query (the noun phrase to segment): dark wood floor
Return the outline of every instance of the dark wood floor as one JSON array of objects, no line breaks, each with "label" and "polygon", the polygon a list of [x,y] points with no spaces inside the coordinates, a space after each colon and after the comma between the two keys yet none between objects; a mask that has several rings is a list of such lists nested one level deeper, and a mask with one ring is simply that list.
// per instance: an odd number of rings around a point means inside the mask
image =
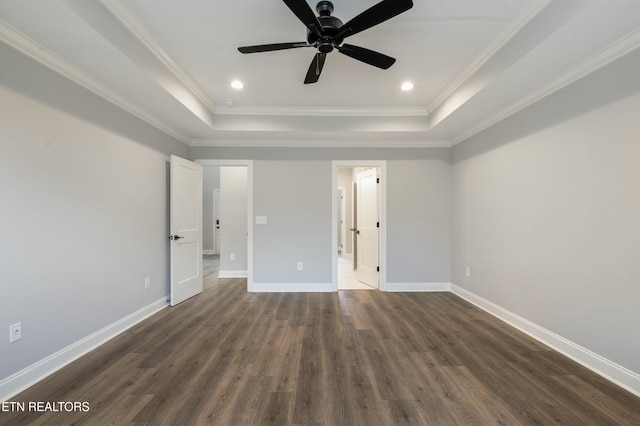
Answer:
[{"label": "dark wood floor", "polygon": [[335,294],[281,293],[247,294],[245,279],[215,279],[215,267],[209,266],[205,293],[176,307],[165,309],[16,397],[13,401],[89,401],[89,412],[61,413],[0,413],[0,424],[65,424],[270,425],[455,425],[516,424],[640,425],[640,399],[623,390],[449,293],[383,293],[372,291],[346,291]]}]

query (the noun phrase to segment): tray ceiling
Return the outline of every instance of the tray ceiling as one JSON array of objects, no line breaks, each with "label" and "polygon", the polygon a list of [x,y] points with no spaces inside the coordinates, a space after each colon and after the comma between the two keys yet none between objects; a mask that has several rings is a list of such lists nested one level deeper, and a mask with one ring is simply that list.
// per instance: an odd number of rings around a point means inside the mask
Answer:
[{"label": "tray ceiling", "polygon": [[[3,0],[0,4],[0,40],[48,66],[184,142],[191,145],[320,146],[451,146],[640,46],[640,2],[628,0],[446,0],[415,1],[413,9],[348,39],[349,43],[379,51],[398,59],[389,70],[380,70],[335,52],[329,54],[318,84],[302,84],[315,50],[308,48],[244,55],[237,51],[238,46],[305,40],[306,30],[282,1],[247,0],[240,2],[145,0]],[[345,22],[377,2],[365,0],[334,0],[334,15]],[[405,93],[399,88],[404,81],[412,81],[415,89]],[[234,78],[245,83],[241,91],[229,87]]]}]

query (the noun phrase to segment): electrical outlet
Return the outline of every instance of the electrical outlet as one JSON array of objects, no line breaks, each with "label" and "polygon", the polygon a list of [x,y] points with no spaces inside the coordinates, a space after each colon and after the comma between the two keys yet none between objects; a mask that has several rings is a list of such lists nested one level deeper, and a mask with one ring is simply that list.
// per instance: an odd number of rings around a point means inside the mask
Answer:
[{"label": "electrical outlet", "polygon": [[21,339],[21,322],[19,322],[14,324],[10,325],[10,343],[12,343],[16,341]]},{"label": "electrical outlet", "polygon": [[230,260],[232,261],[236,260],[236,256],[235,253],[230,253]]},{"label": "electrical outlet", "polygon": [[466,275],[466,277],[470,277],[471,275],[471,271],[470,267],[466,267],[465,273]]},{"label": "electrical outlet", "polygon": [[150,277],[146,277],[144,283],[144,285],[145,289],[149,289],[150,287]]},{"label": "electrical outlet", "polygon": [[302,271],[303,269],[303,262],[297,262],[297,269],[298,271]]}]

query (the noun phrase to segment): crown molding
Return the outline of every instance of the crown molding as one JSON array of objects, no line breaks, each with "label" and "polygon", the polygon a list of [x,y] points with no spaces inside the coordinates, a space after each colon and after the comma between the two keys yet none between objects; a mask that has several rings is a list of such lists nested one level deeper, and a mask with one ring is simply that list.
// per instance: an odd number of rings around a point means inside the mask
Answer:
[{"label": "crown molding", "polygon": [[542,99],[556,92],[620,58],[640,47],[640,28],[625,36],[596,53],[568,71],[560,75],[547,84],[529,93],[523,97],[517,102],[495,114],[490,118],[460,135],[451,141],[451,147],[473,136]]},{"label": "crown molding", "polygon": [[451,147],[450,142],[445,140],[339,140],[313,139],[305,140],[293,139],[193,139],[189,146],[198,147],[255,147],[284,148],[301,147],[308,148],[447,148]]},{"label": "crown molding", "polygon": [[409,116],[417,117],[424,116],[428,116],[426,107],[306,107],[302,106],[298,107],[253,106],[234,106],[230,107],[222,106],[215,107],[215,114],[220,115],[244,115],[267,116],[324,116],[331,117],[335,116],[362,117],[369,117],[386,116],[390,117]]},{"label": "crown molding", "polygon": [[534,18],[551,3],[552,0],[536,0],[529,4],[522,12],[518,18],[509,25],[487,46],[483,49],[479,55],[442,90],[426,108],[427,113],[430,114],[447,99],[450,97],[492,57],[499,51],[516,35]]},{"label": "crown molding", "polygon": [[188,145],[190,141],[189,137],[180,131],[166,124],[130,101],[113,89],[103,84],[94,78],[69,63],[57,55],[7,24],[0,20],[0,40],[9,46],[88,90],[172,137]]},{"label": "crown molding", "polygon": [[185,86],[211,111],[215,111],[216,107],[214,103],[199,85],[192,79],[190,75],[179,66],[166,52],[155,39],[148,29],[122,0],[101,0],[101,2],[113,16],[139,40],[145,47],[150,52]]}]

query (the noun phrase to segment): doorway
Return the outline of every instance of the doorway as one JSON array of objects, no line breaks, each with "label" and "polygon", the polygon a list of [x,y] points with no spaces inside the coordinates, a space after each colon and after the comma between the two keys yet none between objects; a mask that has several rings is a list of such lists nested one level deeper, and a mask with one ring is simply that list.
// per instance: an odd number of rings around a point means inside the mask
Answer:
[{"label": "doorway", "polygon": [[219,278],[247,278],[247,290],[251,291],[253,284],[253,223],[251,219],[253,212],[253,162],[249,160],[195,160],[205,168],[219,168],[219,187],[204,191],[212,197],[209,206],[209,213],[206,220],[212,225],[207,233],[211,244],[211,255],[214,251],[219,253]]},{"label": "doorway", "polygon": [[363,290],[386,289],[386,194],[385,190],[386,178],[386,161],[332,161],[332,168],[332,210],[333,214],[332,225],[333,253],[333,285],[336,290]]}]

